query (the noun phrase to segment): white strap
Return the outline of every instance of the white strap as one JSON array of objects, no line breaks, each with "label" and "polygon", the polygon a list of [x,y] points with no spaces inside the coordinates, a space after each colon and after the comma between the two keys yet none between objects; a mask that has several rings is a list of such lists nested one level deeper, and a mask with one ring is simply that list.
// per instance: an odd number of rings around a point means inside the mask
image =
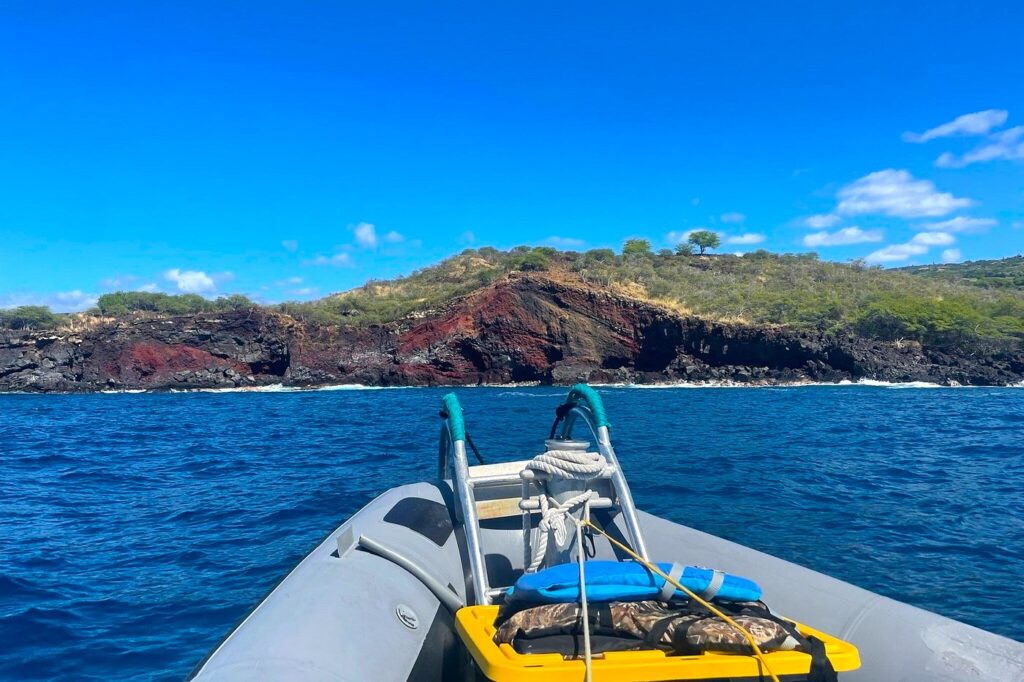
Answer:
[{"label": "white strap", "polygon": [[708,586],[700,595],[704,599],[708,601],[712,600],[718,593],[724,583],[725,575],[722,571],[717,570],[713,570],[713,574]]},{"label": "white strap", "polygon": [[[659,600],[663,602],[669,602],[674,595],[677,588],[669,581],[665,581],[662,589],[659,595]],[[671,580],[677,582],[680,580],[685,568],[681,563],[674,562],[668,574]]]}]

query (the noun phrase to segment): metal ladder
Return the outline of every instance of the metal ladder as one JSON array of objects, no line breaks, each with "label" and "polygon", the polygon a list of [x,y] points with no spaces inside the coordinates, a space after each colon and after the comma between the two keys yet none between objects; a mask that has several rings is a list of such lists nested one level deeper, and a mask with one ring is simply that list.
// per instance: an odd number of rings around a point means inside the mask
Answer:
[{"label": "metal ladder", "polygon": [[[472,576],[473,604],[490,604],[508,587],[490,587],[480,535],[480,521],[522,514],[523,522],[525,563],[529,564],[531,525],[531,515],[540,509],[536,494],[543,494],[544,474],[525,470],[525,461],[469,466],[466,451],[466,434],[462,409],[454,394],[447,394],[443,400],[438,472],[440,480],[450,480],[456,497],[458,519],[464,524],[467,548]],[[598,451],[608,462],[606,469],[594,482],[598,487],[608,487],[591,504],[592,509],[617,508],[622,515],[631,545],[644,559],[648,557],[632,496],[610,441],[609,428],[603,406],[597,393],[584,384],[577,384],[570,392],[567,402],[558,411],[561,422],[560,439],[570,440],[574,425],[581,420],[588,426],[597,444]]]}]

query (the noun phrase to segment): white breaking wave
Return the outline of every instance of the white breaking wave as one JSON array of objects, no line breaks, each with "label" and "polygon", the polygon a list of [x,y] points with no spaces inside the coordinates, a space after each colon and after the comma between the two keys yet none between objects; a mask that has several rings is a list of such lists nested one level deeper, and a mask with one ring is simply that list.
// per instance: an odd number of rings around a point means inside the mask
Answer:
[{"label": "white breaking wave", "polygon": [[[361,384],[344,384],[308,387],[298,386],[286,386],[280,383],[257,386],[183,389],[169,389],[170,393],[280,393],[303,392],[336,391],[397,390],[415,387],[399,386],[373,386]],[[138,393],[151,392],[143,390],[134,390],[132,391],[110,391],[114,392],[134,392]],[[150,391],[154,392],[164,392],[162,391]]]},{"label": "white breaking wave", "polygon": [[[912,382],[890,382],[868,379],[863,379],[858,381],[842,380],[838,382],[815,382],[807,381],[783,383],[745,383],[728,381],[706,382],[670,382],[651,384],[616,383],[610,384],[591,384],[592,386],[604,388],[626,388],[651,390],[709,388],[738,388],[751,389],[774,388],[831,387],[845,387],[850,386],[873,387],[893,389],[924,388],[932,389],[945,388],[980,388],[969,386],[948,386],[936,383],[916,381]],[[1014,386],[1024,387],[1024,382]]]},{"label": "white breaking wave", "polygon": [[[855,381],[845,380],[836,382],[745,383],[728,381],[702,382],[669,382],[649,384],[619,383],[590,383],[594,388],[615,389],[666,390],[671,389],[766,389],[816,387],[845,387],[852,386],[894,389],[992,388],[1005,388],[997,386],[968,386],[956,385],[950,386],[929,382],[916,381],[908,382],[891,382],[869,379]],[[218,388],[170,389],[170,393],[274,393],[397,390],[421,388],[501,388],[508,389],[544,387],[553,388],[568,388],[568,386],[544,386],[538,382],[518,382],[506,384],[461,385],[437,387],[397,386],[374,386],[362,384],[341,384],[311,387],[287,386],[280,383],[266,385]],[[109,389],[98,392],[105,394],[121,394],[158,393],[166,391],[152,391],[144,389]],[[550,397],[550,393],[538,393],[511,390],[499,395],[507,397]],[[1024,388],[1024,381],[1004,387],[1007,388]]]}]

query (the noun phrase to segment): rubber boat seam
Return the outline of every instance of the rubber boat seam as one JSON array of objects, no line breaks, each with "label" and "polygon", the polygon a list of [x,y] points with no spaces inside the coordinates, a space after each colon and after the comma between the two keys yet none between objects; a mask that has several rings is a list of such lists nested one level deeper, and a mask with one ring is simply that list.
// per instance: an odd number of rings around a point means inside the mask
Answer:
[{"label": "rubber boat seam", "polygon": [[874,594],[867,602],[866,601],[854,616],[843,628],[839,636],[846,640],[852,632],[857,629],[867,616],[881,600],[885,599],[883,595]]}]

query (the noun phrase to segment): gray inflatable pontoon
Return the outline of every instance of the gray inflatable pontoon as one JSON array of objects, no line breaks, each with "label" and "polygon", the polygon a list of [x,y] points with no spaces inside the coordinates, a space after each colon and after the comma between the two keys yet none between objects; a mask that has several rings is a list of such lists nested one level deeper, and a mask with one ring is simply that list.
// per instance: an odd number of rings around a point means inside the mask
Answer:
[{"label": "gray inflatable pontoon", "polygon": [[[529,564],[539,544],[546,565],[575,561],[575,542],[563,547],[538,535],[539,496],[544,490],[560,503],[585,490],[593,491],[587,505],[611,536],[624,540],[642,556],[712,567],[758,581],[772,611],[854,644],[859,651],[861,668],[838,676],[843,681],[904,682],[986,680],[1017,682],[1024,680],[1024,644],[885,597],[757,551],[636,510],[611,443],[604,410],[595,392],[578,385],[558,412],[559,438],[547,441],[548,448],[586,450],[591,441],[572,440],[574,423],[587,426],[606,467],[593,480],[562,482],[527,468],[529,460],[469,467],[461,409],[452,395],[445,397],[438,482],[403,485],[381,494],[323,541],[198,665],[191,678],[199,681],[268,680],[396,681],[401,680],[486,680],[455,628],[455,615],[462,606],[497,603]],[[600,535],[595,536],[596,559],[624,560],[621,553]],[[576,670],[557,679],[584,680],[582,660]],[[625,679],[596,673],[594,679]]]}]

